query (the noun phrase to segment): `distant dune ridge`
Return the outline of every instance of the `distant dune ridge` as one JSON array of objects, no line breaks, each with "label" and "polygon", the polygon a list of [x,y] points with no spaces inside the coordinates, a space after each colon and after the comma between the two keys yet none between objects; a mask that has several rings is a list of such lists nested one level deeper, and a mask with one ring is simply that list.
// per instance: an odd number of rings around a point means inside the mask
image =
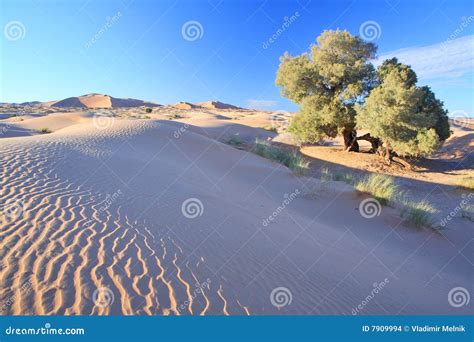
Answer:
[{"label": "distant dune ridge", "polygon": [[[64,99],[44,102],[38,101],[32,101],[20,103],[0,103],[0,105],[12,105],[31,106],[65,108],[125,108],[140,107],[144,106],[149,107],[161,107],[161,104],[153,102],[130,98],[116,98],[108,95],[97,93],[90,93],[80,96],[69,97]],[[214,100],[196,103],[193,103],[182,101],[169,106],[171,107],[184,110],[197,109],[231,110],[247,110],[244,108]]]},{"label": "distant dune ridge", "polygon": [[80,96],[67,98],[53,103],[49,106],[56,107],[69,107],[92,108],[105,108],[128,107],[137,107],[142,106],[155,107],[162,106],[159,104],[136,99],[126,98],[116,98],[108,95],[93,93]]},{"label": "distant dune ridge", "polygon": [[208,101],[206,102],[201,102],[197,104],[200,106],[209,109],[232,109],[234,110],[239,109],[243,109],[243,108],[228,104],[220,102],[221,101]]}]

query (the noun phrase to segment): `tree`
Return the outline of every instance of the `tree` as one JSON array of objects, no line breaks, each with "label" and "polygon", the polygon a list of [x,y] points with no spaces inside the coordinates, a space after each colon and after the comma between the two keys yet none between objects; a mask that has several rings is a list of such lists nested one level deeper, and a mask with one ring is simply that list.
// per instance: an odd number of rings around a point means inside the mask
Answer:
[{"label": "tree", "polygon": [[348,31],[330,30],[322,33],[317,39],[317,43],[311,47],[311,53],[293,57],[286,53],[281,59],[281,63],[277,73],[276,84],[281,87],[281,94],[300,105],[300,112],[296,114],[290,125],[289,130],[295,133],[306,143],[314,143],[325,137],[333,138],[341,134],[344,138],[344,143],[347,150],[355,151],[359,149],[355,127],[355,119],[356,113],[354,106],[363,99],[374,85],[375,75],[374,67],[369,61],[375,57],[376,48],[374,44],[365,42],[359,37],[352,36]]},{"label": "tree", "polygon": [[357,114],[357,127],[369,131],[371,137],[376,137],[383,144],[386,161],[390,162],[393,152],[400,156],[419,156],[433,153],[450,134],[447,111],[443,109],[443,103],[437,99],[429,87],[416,87],[417,78],[415,73],[409,66],[399,63],[396,58],[384,62],[377,70],[377,85],[366,98],[364,105],[357,104],[356,108]]}]

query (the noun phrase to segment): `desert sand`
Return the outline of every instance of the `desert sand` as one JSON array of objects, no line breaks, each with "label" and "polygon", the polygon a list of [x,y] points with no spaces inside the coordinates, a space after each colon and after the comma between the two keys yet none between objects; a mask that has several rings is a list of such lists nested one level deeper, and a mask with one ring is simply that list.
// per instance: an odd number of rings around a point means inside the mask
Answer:
[{"label": "desert sand", "polygon": [[[198,104],[203,108],[162,106],[147,114],[144,108],[113,108],[107,99],[93,105],[113,109],[110,113],[97,116],[97,109],[78,108],[28,107],[15,117],[9,115],[14,109],[4,107],[0,119],[0,191],[2,210],[0,237],[0,314],[143,315],[287,315],[354,314],[354,308],[366,301],[357,314],[469,314],[470,306],[454,307],[448,303],[448,292],[455,287],[464,287],[473,293],[474,232],[472,222],[457,214],[443,230],[414,228],[403,222],[397,209],[383,206],[379,216],[369,219],[363,217],[357,209],[365,198],[343,182],[320,180],[321,169],[361,172],[389,172],[416,197],[427,198],[438,208],[437,220],[450,214],[470,192],[454,186],[458,177],[472,176],[473,131],[469,128],[454,128],[455,134],[436,158],[426,161],[440,167],[434,171],[404,172],[395,168],[387,170],[369,154],[360,154],[353,158],[341,151],[337,139],[326,146],[305,147],[301,150],[311,162],[311,171],[305,176],[297,176],[286,167],[248,152],[245,146],[257,138],[285,142],[285,136],[263,128],[274,122],[285,123],[273,113],[228,107],[223,109],[211,102]],[[225,143],[237,135],[245,147],[238,148]],[[367,301],[375,287],[381,289]],[[52,133],[41,134],[43,127]]]}]

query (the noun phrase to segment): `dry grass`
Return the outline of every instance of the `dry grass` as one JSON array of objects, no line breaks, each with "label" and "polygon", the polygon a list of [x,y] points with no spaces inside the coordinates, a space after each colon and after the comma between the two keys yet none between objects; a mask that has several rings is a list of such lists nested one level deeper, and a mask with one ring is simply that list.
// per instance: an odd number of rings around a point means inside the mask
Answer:
[{"label": "dry grass", "polygon": [[309,168],[309,162],[302,157],[300,153],[295,152],[280,148],[276,146],[271,145],[265,141],[257,140],[252,149],[252,152],[262,157],[276,161],[286,166],[298,174],[304,174]]},{"label": "dry grass", "polygon": [[381,203],[385,205],[395,199],[399,194],[398,188],[395,184],[393,178],[389,176],[378,174],[372,174],[372,175],[365,177],[358,181],[354,184],[354,188],[359,192],[369,194]]}]

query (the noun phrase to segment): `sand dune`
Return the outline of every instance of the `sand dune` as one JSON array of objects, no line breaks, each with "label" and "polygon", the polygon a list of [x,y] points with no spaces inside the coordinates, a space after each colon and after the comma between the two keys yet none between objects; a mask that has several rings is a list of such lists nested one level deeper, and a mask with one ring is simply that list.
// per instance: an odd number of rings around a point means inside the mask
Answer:
[{"label": "sand dune", "polygon": [[115,98],[108,95],[94,93],[81,96],[67,98],[59,101],[46,103],[48,105],[54,107],[68,107],[91,108],[105,108],[128,107],[136,107],[141,106],[156,107],[161,105],[155,103],[134,99],[126,98],[128,99]]},{"label": "sand dune", "polygon": [[210,109],[234,109],[232,110],[239,109],[244,109],[233,105],[232,105],[220,102],[221,101],[207,101],[205,102],[201,102],[197,104],[198,106]]},{"label": "sand dune", "polygon": [[[98,128],[91,111],[51,114],[14,123],[24,130],[43,125],[56,128],[52,134],[7,137],[0,140],[0,194],[3,213],[0,234],[1,269],[0,306],[1,314],[145,314],[241,315],[278,314],[350,314],[371,292],[376,284],[389,280],[374,299],[365,305],[360,314],[469,314],[469,307],[455,308],[447,303],[447,294],[453,287],[462,286],[472,290],[472,243],[474,235],[468,220],[456,219],[453,228],[441,234],[404,226],[396,210],[385,206],[380,216],[369,219],[362,217],[357,209],[362,199],[348,186],[339,182],[322,183],[314,178],[296,176],[283,166],[218,142],[230,132],[251,136],[264,131],[222,120],[219,126],[214,118],[205,125],[203,118],[179,122],[109,117],[106,125]],[[283,288],[290,302],[280,307],[271,300],[273,291]]]}]

